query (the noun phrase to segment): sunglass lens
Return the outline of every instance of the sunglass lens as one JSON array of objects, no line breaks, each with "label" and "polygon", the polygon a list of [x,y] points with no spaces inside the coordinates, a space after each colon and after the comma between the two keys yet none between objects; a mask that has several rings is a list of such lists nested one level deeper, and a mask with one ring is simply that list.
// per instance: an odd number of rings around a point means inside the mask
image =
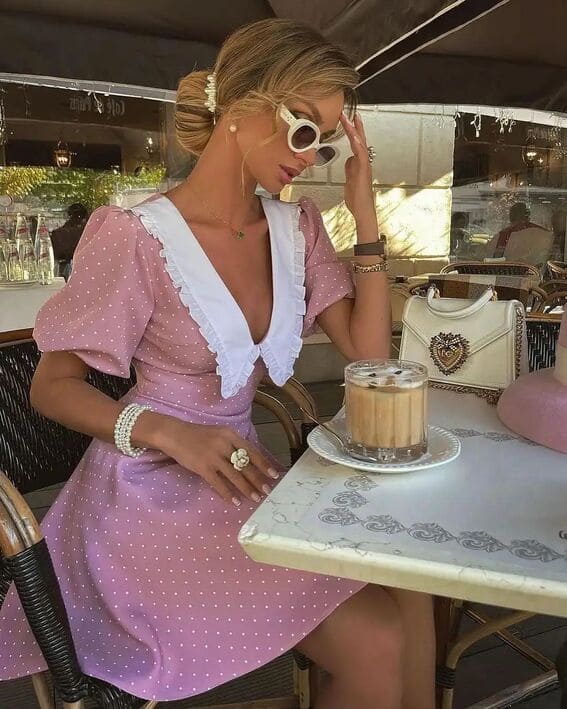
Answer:
[{"label": "sunglass lens", "polygon": [[320,166],[327,164],[335,158],[336,152],[335,148],[328,146],[321,146],[316,152],[315,165]]},{"label": "sunglass lens", "polygon": [[316,140],[316,135],[315,131],[311,126],[303,125],[293,132],[291,139],[291,142],[295,149],[302,150],[312,145]]}]

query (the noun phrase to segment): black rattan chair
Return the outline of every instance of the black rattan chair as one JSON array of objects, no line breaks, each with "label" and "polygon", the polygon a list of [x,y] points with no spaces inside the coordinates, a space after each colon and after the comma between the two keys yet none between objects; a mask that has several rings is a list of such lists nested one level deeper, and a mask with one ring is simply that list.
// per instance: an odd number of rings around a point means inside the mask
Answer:
[{"label": "black rattan chair", "polygon": [[[89,437],[65,428],[54,422],[44,418],[30,407],[28,399],[31,382],[40,354],[33,340],[23,339],[0,344],[0,431],[0,470],[4,471],[22,494],[67,480],[75,468],[90,442]],[[115,377],[91,370],[88,382],[116,400],[126,393],[136,382],[133,372],[129,380]]]},{"label": "black rattan chair", "polygon": [[528,346],[528,352],[529,370],[534,371],[545,368],[553,367],[555,364],[556,348],[559,331],[561,323],[561,318],[554,315],[541,315],[538,313],[528,314],[526,319]]},{"label": "black rattan chair", "polygon": [[[31,408],[28,395],[32,378],[40,356],[30,331],[21,331],[14,337],[9,333],[0,335],[0,483],[0,608],[10,585],[14,582],[26,616],[49,668],[55,690],[67,709],[82,709],[84,699],[90,697],[101,707],[107,709],[135,709],[154,706],[107,683],[85,675],[81,672],[59,586],[45,541],[35,518],[21,494],[68,480],[91,440],[44,418]],[[287,437],[291,462],[295,462],[306,448],[306,435],[313,425],[308,416],[302,415],[301,433],[280,397],[317,418],[314,401],[300,383],[292,379],[281,390],[269,384],[266,390],[259,390],[254,402],[269,409],[284,428]],[[135,382],[134,374],[126,380],[92,371],[88,380],[100,390],[117,399],[124,395]],[[298,653],[294,653],[295,684],[301,707],[307,708],[310,704],[309,660]],[[45,675],[36,675],[32,678],[41,709],[53,707],[48,683]]]}]

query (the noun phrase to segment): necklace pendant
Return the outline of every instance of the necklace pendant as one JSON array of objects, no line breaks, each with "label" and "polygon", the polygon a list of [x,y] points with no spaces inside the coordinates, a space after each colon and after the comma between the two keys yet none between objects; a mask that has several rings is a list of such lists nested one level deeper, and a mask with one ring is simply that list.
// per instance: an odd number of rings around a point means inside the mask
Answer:
[{"label": "necklace pendant", "polygon": [[239,230],[237,231],[236,232],[235,237],[237,240],[241,240],[245,238],[245,235],[243,231]]}]

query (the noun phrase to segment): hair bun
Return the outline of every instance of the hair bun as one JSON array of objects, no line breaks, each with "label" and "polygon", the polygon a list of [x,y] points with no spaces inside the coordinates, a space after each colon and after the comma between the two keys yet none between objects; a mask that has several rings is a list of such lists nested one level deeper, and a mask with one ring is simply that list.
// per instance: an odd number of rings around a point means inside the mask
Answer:
[{"label": "hair bun", "polygon": [[207,78],[212,70],[201,70],[192,72],[181,79],[178,87],[175,111],[175,126],[177,138],[181,146],[190,153],[199,157],[203,151],[211,135],[214,125],[214,116],[205,105]]}]

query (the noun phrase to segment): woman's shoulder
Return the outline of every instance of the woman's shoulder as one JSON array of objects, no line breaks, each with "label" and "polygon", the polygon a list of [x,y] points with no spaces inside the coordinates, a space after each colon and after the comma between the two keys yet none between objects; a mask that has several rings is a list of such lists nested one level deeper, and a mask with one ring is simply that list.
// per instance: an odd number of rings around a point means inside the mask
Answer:
[{"label": "woman's shoulder", "polygon": [[138,252],[148,255],[154,250],[158,251],[155,241],[136,214],[130,209],[112,205],[105,205],[94,210],[89,218],[77,247],[77,253],[84,251],[90,251],[94,253],[109,250],[114,253],[116,260],[122,254],[126,255]]},{"label": "woman's shoulder", "polygon": [[122,232],[128,233],[137,231],[139,223],[135,216],[130,210],[120,207],[112,205],[107,205],[99,207],[93,211],[86,225],[83,233],[83,237],[107,236]]}]

